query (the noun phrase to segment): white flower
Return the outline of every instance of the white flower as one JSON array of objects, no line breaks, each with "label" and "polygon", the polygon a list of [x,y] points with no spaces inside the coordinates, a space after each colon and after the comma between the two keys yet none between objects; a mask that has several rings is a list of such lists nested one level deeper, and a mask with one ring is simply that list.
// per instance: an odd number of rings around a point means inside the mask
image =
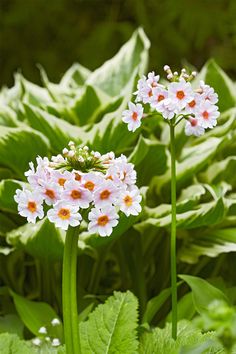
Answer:
[{"label": "white flower", "polygon": [[38,166],[37,164],[36,170],[32,161],[29,164],[30,168],[29,170],[25,172],[25,177],[26,175],[28,181],[32,187],[37,187],[41,185],[43,180],[44,181],[49,180],[51,171],[51,168],[47,165],[49,165],[49,162],[47,158],[42,159],[41,157],[37,157],[36,162],[37,160]]},{"label": "white flower", "polygon": [[217,125],[217,118],[218,118],[220,114],[218,110],[218,107],[212,104],[211,104],[209,100],[204,100],[198,108],[195,114],[195,116],[198,120],[199,118],[199,124],[204,128],[212,128]]},{"label": "white flower", "polygon": [[119,190],[117,188],[111,180],[105,180],[102,184],[95,189],[94,194],[94,202],[95,206],[100,208],[104,206],[110,205],[115,203],[118,197]]},{"label": "white flower", "polygon": [[56,183],[54,182],[42,181],[41,185],[43,186],[38,188],[38,190],[44,199],[46,204],[50,206],[50,205],[54,204],[60,199],[61,191],[62,187],[61,187]]},{"label": "white flower", "polygon": [[118,183],[117,182],[116,178],[119,177],[118,178],[123,185],[132,185],[136,183],[137,174],[132,163],[127,163],[127,158],[123,155],[120,156],[122,157],[117,158],[114,162],[112,166],[108,169],[107,173],[111,175],[114,182],[114,183]]},{"label": "white flower", "polygon": [[51,179],[50,180],[58,184],[59,186],[64,187],[65,182],[74,178],[74,177],[71,172],[67,171],[60,172],[62,171],[59,170],[52,170],[51,177]]},{"label": "white flower", "polygon": [[53,208],[48,211],[47,215],[50,222],[55,223],[55,226],[64,229],[62,230],[67,230],[69,226],[69,225],[74,227],[79,225],[82,218],[79,212],[78,213],[79,208],[78,206],[72,205],[69,203],[65,201],[60,201],[55,204]]},{"label": "white flower", "polygon": [[52,346],[56,346],[55,347],[60,345],[61,344],[59,339],[58,338],[54,338],[52,341]]},{"label": "white flower", "polygon": [[199,120],[195,118],[188,118],[190,119],[186,122],[185,129],[185,134],[188,136],[193,135],[198,137],[199,136],[203,135],[205,131],[205,129],[199,124]]},{"label": "white flower", "polygon": [[159,84],[159,86],[154,88],[153,90],[153,94],[151,98],[150,103],[151,107],[156,109],[158,112],[160,107],[161,108],[163,104],[163,100],[167,98],[168,94],[167,90],[162,87]]},{"label": "white flower", "polygon": [[123,118],[122,117],[123,122],[128,123],[128,130],[134,132],[141,124],[141,119],[143,115],[143,108],[141,104],[135,104],[131,102],[129,102],[128,107],[129,105],[129,110],[125,110],[122,114]]},{"label": "white flower", "polygon": [[40,327],[39,331],[37,331],[41,334],[46,334],[47,332],[47,331],[46,327]]},{"label": "white flower", "polygon": [[202,96],[205,100],[209,100],[212,104],[216,104],[218,101],[218,97],[217,93],[215,93],[214,89],[208,85],[205,84],[204,81],[201,80],[200,83],[200,87],[202,91],[201,97]]},{"label": "white flower", "polygon": [[202,101],[202,97],[201,96],[199,93],[194,93],[193,98],[190,102],[188,102],[184,110],[184,114],[194,114],[198,108]]},{"label": "white flower", "polygon": [[60,320],[58,318],[54,318],[51,322],[52,326],[55,326],[60,325]]},{"label": "white flower", "polygon": [[87,189],[91,192],[93,192],[96,188],[97,187],[102,184],[104,180],[102,176],[99,174],[92,172],[91,172],[84,174],[82,177],[82,181],[81,183],[83,187]]},{"label": "white flower", "polygon": [[168,96],[176,107],[176,109],[180,109],[180,110],[186,107],[187,103],[192,101],[194,97],[193,98],[193,93],[192,88],[190,83],[185,81],[182,77],[178,82],[173,82],[169,84],[168,91]]},{"label": "white flower", "polygon": [[76,205],[82,208],[88,208],[90,203],[93,199],[91,192],[87,189],[81,186],[82,185],[78,182],[73,180],[68,180],[70,181],[66,181],[64,186],[64,190],[62,194],[62,199],[70,203],[71,204]]},{"label": "white flower", "polygon": [[36,223],[36,218],[42,219],[44,216],[43,205],[42,207],[43,200],[39,193],[35,192],[32,192],[26,189],[22,190],[16,190],[16,194],[14,198],[15,200],[18,204],[18,211],[21,216],[26,217],[28,222]]},{"label": "white flower", "polygon": [[120,202],[120,210],[124,212],[126,216],[133,215],[137,215],[141,212],[141,208],[140,203],[142,198],[140,194],[138,188],[134,188],[130,191],[126,190],[121,193]]},{"label": "white flower", "polygon": [[179,109],[177,105],[169,98],[166,98],[166,99],[162,101],[158,108],[159,112],[163,114],[161,115],[166,119],[170,120],[174,118],[175,115],[179,113]]},{"label": "white flower", "polygon": [[114,207],[109,206],[102,209],[99,209],[93,208],[90,212],[88,216],[89,221],[90,221],[88,225],[88,231],[92,234],[97,233],[101,236],[110,236],[112,232],[113,227],[115,227],[118,223],[118,219],[119,217]]},{"label": "white flower", "polygon": [[34,338],[33,340],[32,338],[32,343],[37,346],[40,346],[42,342],[39,338]]}]

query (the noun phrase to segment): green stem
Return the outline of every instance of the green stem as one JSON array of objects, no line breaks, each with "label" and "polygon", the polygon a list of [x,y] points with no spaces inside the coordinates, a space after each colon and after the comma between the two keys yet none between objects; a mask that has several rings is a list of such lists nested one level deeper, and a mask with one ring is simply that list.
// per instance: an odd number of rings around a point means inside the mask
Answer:
[{"label": "green stem", "polygon": [[81,353],[79,341],[78,313],[77,308],[77,252],[78,246],[79,228],[77,227],[69,227],[66,236],[64,249],[63,266],[62,292],[63,308],[64,333],[66,348],[66,352],[72,354],[79,354]]},{"label": "green stem", "polygon": [[176,259],[176,162],[175,145],[175,141],[174,122],[170,121],[170,136],[171,158],[171,200],[172,208],[171,231],[171,248],[170,252],[171,260],[171,277],[172,299],[172,338],[176,340],[177,336],[177,282]]}]

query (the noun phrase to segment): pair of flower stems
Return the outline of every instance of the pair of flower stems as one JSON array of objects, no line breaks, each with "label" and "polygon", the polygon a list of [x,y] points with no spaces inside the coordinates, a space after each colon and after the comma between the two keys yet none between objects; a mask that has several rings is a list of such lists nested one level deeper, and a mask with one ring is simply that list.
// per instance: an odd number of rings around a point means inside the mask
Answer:
[{"label": "pair of flower stems", "polygon": [[[78,313],[77,304],[77,256],[79,232],[79,227],[69,227],[66,235],[63,260],[62,298],[63,302],[64,337],[66,346],[66,352],[72,354],[82,354],[81,351],[79,335]],[[173,120],[168,121],[170,129],[170,140],[171,162],[171,202],[172,206],[171,229],[170,255],[171,261],[171,278],[172,300],[172,337],[175,341],[177,337],[177,282],[176,259],[176,163],[175,140],[175,121]]]}]

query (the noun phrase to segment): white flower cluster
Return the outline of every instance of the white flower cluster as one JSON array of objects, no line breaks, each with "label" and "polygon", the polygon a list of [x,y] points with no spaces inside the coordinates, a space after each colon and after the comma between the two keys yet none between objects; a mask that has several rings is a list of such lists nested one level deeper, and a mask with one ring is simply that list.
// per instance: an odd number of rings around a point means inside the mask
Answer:
[{"label": "white flower cluster", "polygon": [[129,102],[129,109],[123,112],[123,121],[128,124],[128,130],[135,131],[141,124],[141,120],[145,117],[143,105],[137,102],[150,105],[153,110],[161,114],[164,118],[169,120],[180,117],[186,119],[185,134],[199,136],[204,134],[206,128],[212,128],[216,126],[219,115],[218,107],[216,104],[218,101],[218,97],[213,88],[201,81],[198,89],[193,89],[190,82],[196,76],[196,72],[192,72],[189,76],[183,68],[180,75],[176,72],[172,73],[171,68],[165,64],[164,69],[167,73],[168,85],[164,85],[159,83],[160,76],[152,72],[138,81],[137,90],[134,94],[136,97],[136,104]]},{"label": "white flower cluster", "polygon": [[[32,344],[33,344],[38,347],[42,346],[45,343],[49,344],[54,347],[56,347],[60,346],[61,343],[59,339],[57,338],[53,338],[48,335],[48,330],[45,326],[43,326],[38,329],[39,336],[32,339]],[[51,325],[54,327],[60,325],[61,321],[57,318],[55,318],[51,321]]]},{"label": "white flower cluster", "polygon": [[121,210],[126,216],[139,214],[141,210],[141,196],[139,190],[136,185],[136,173],[133,164],[129,163],[124,155],[116,158],[113,152],[103,155],[97,152],[89,151],[88,147],[76,148],[73,142],[69,142],[69,149],[63,149],[62,155],[53,156],[50,162],[48,158],[37,157],[37,167],[30,161],[30,168],[25,174],[27,177],[29,184],[24,190],[17,189],[14,199],[18,204],[18,211],[20,215],[26,217],[28,222],[36,223],[37,216],[40,220],[45,216],[44,208],[46,203],[46,212],[48,219],[57,227],[67,230],[69,225],[73,227],[78,226],[82,219],[83,210],[89,208],[88,219],[88,231],[91,233],[97,233],[101,236],[109,236],[112,232],[113,228],[118,224],[119,214]]}]

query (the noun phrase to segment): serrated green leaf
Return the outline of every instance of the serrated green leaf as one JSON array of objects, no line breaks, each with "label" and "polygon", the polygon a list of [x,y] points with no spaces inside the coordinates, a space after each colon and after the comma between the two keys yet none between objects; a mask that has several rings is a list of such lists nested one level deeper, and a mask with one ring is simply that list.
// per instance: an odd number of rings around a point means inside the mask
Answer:
[{"label": "serrated green leaf", "polygon": [[137,330],[136,332],[138,317],[137,310],[138,304],[137,300],[133,294],[129,291],[125,293],[115,292],[113,296],[108,298],[104,305],[100,305],[89,315],[89,319],[85,322],[79,323],[82,353],[87,354],[95,353],[98,354],[134,354],[138,352]]},{"label": "serrated green leaf", "polygon": [[19,354],[38,354],[38,349],[34,348],[30,342],[27,342],[22,340],[16,335],[15,334],[3,333],[4,334],[0,334],[0,353],[3,354],[12,354],[10,353]]}]

